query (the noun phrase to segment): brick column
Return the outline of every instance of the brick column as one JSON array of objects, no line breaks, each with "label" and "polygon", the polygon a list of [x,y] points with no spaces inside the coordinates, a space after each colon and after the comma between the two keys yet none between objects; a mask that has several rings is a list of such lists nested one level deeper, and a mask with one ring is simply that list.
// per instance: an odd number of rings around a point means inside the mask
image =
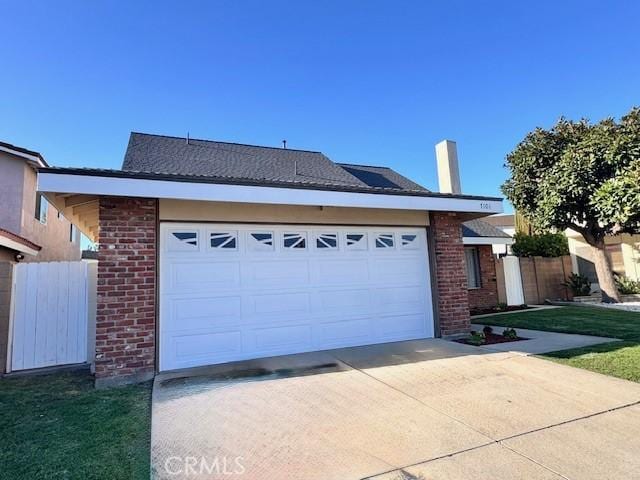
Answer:
[{"label": "brick column", "polygon": [[466,332],[470,330],[469,302],[468,297],[466,269],[462,239],[461,221],[457,213],[433,213],[431,217],[431,225],[434,237],[435,251],[436,286],[437,285],[440,332],[443,336]]},{"label": "brick column", "polygon": [[470,309],[479,309],[495,307],[498,303],[498,292],[496,276],[496,267],[491,244],[477,246],[479,259],[480,275],[480,288],[472,289],[468,291],[469,297],[469,303]]},{"label": "brick column", "polygon": [[96,342],[96,387],[102,387],[148,380],[153,377],[155,370],[156,314],[156,283],[157,201],[153,199],[144,199],[120,197],[102,197],[99,203],[99,239],[97,285]]}]

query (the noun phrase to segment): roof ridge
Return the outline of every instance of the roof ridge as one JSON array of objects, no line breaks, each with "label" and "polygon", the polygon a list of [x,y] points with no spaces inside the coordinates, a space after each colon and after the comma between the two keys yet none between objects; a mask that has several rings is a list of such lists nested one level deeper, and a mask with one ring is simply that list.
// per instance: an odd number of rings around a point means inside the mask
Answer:
[{"label": "roof ridge", "polygon": [[[199,141],[203,142],[220,143],[230,145],[246,146],[247,147],[264,148],[278,150],[286,150],[310,153],[320,154],[325,155],[320,151],[316,151],[300,149],[288,148],[277,147],[260,145],[243,143],[235,142],[229,142],[216,140],[204,139],[189,137],[189,140]],[[187,137],[183,137],[170,135],[158,134],[154,134],[134,131],[130,131],[131,134],[160,137],[187,140]]]},{"label": "roof ridge", "polygon": [[393,170],[391,167],[375,165],[359,164],[347,163],[337,162],[333,162],[337,164],[335,165],[346,166],[362,167],[373,168],[378,168],[382,169]]}]

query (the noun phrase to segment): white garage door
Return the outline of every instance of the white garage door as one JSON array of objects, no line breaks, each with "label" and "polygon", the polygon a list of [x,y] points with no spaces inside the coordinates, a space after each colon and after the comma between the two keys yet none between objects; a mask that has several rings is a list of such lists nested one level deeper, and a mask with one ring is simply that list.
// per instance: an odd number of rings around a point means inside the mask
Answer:
[{"label": "white garage door", "polygon": [[200,224],[162,223],[161,228],[160,282],[160,370],[167,370],[269,356],[427,337],[433,337],[433,326],[425,230],[418,228],[304,226],[294,225]]}]

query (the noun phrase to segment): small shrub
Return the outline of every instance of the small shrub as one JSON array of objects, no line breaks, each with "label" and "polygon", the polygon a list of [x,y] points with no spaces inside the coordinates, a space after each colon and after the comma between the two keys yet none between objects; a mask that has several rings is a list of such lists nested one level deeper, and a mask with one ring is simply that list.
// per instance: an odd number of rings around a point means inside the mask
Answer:
[{"label": "small shrub", "polygon": [[636,281],[629,278],[625,276],[615,275],[615,280],[616,286],[620,294],[640,294],[640,281]]},{"label": "small shrub", "polygon": [[470,338],[468,339],[468,343],[477,346],[479,346],[484,344],[486,340],[485,334],[483,332],[471,331],[470,334]]},{"label": "small shrub", "polygon": [[485,337],[493,333],[493,329],[492,327],[487,325],[483,327],[483,332],[485,335]]},{"label": "small shrub", "polygon": [[499,304],[498,302],[496,309],[499,311],[503,311],[507,310],[508,306],[506,303],[500,302]]},{"label": "small shrub", "polygon": [[509,339],[517,339],[518,337],[516,330],[512,328],[505,328],[502,335],[506,338]]},{"label": "small shrub", "polygon": [[572,292],[574,296],[588,296],[591,292],[591,283],[587,277],[580,274],[572,273],[566,282],[563,282],[563,285],[569,288]]},{"label": "small shrub", "polygon": [[569,254],[568,241],[565,235],[561,233],[548,233],[533,235],[529,235],[518,233],[514,235],[515,242],[512,246],[512,251],[515,256],[524,257],[538,256],[547,257],[557,257]]}]

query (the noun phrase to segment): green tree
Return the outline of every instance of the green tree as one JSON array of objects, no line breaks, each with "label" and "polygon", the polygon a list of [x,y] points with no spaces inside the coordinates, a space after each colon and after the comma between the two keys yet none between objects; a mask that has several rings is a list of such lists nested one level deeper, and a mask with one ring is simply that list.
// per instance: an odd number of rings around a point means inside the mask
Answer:
[{"label": "green tree", "polygon": [[593,124],[586,120],[575,122],[562,118],[549,130],[538,128],[528,134],[506,158],[506,165],[512,176],[502,185],[502,191],[520,213],[532,222],[533,226],[544,231],[551,229],[562,231],[569,228],[579,232],[593,249],[597,275],[604,302],[615,302],[619,300],[610,261],[605,252],[605,236],[623,233],[640,234],[640,108],[635,107],[618,121],[609,118]]}]

